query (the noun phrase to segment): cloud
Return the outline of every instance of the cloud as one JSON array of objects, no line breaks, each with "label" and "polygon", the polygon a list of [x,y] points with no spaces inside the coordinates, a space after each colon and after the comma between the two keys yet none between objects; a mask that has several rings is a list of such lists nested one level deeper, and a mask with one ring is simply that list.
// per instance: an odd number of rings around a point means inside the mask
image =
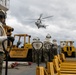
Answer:
[{"label": "cloud", "polygon": [[[60,0],[39,0],[41,1],[37,0],[11,0],[10,3],[10,8],[8,12],[7,13],[7,24],[8,24],[13,27],[14,27],[15,31],[14,30],[14,34],[17,33],[26,33],[31,35],[33,39],[35,37],[40,37],[41,41],[42,39],[43,41],[48,33],[52,36],[52,40],[53,38],[59,40],[57,41],[64,40],[74,40],[75,42],[76,38],[74,37],[76,37],[75,33],[76,33],[76,9],[75,11],[76,7],[75,9],[76,5],[76,0],[62,0],[64,1]],[[32,19],[38,19],[40,14],[43,14],[42,17],[45,17],[53,15],[53,17],[49,18],[44,21],[41,22],[44,23],[46,25],[48,25],[46,29],[41,28],[39,29],[38,30],[35,24],[35,21],[37,20],[29,20]]]}]

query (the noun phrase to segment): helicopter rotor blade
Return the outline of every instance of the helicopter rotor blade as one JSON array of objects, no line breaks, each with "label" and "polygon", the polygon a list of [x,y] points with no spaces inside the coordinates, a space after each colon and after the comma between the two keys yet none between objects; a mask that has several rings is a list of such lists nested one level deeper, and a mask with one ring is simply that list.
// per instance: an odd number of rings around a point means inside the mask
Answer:
[{"label": "helicopter rotor blade", "polygon": [[30,20],[38,20],[36,19],[27,19],[27,21]]},{"label": "helicopter rotor blade", "polygon": [[41,18],[43,14],[40,14],[39,20]]},{"label": "helicopter rotor blade", "polygon": [[42,18],[42,19],[46,19],[47,18],[53,17],[54,16],[50,16],[46,17]]}]

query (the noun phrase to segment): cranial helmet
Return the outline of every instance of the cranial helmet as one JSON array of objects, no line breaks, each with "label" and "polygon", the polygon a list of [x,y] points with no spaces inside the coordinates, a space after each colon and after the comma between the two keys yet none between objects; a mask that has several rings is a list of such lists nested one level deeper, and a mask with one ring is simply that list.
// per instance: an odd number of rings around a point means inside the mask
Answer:
[{"label": "cranial helmet", "polygon": [[3,17],[5,20],[6,16],[4,11],[0,9],[0,16],[1,20]]},{"label": "cranial helmet", "polygon": [[53,42],[57,42],[57,40],[55,39],[53,39]]},{"label": "cranial helmet", "polygon": [[33,38],[33,42],[39,41],[41,40],[37,37],[35,38]]},{"label": "cranial helmet", "polygon": [[49,34],[47,34],[46,38],[51,38],[51,35]]}]

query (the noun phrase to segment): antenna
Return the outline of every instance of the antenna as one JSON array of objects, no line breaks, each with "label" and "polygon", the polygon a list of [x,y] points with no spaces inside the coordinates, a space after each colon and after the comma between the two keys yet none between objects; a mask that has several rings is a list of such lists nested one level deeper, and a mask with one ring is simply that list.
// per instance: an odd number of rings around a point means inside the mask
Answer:
[{"label": "antenna", "polygon": [[6,12],[8,9],[9,11],[9,6],[10,0],[0,0],[0,9]]}]

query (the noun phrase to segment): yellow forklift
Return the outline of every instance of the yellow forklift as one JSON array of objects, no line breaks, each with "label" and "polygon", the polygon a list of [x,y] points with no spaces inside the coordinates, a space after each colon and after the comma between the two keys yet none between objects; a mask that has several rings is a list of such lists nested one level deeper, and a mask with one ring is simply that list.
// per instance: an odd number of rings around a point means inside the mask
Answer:
[{"label": "yellow forklift", "polygon": [[75,53],[76,51],[74,45],[73,46],[74,41],[60,41],[61,47],[61,52],[65,54],[66,57],[75,57]]},{"label": "yellow forklift", "polygon": [[[27,61],[32,61],[32,46],[30,42],[30,40],[31,36],[27,34],[15,34],[14,37],[15,41],[14,39],[13,45],[9,54],[9,60],[14,60]],[[9,50],[9,46],[8,49],[6,50]]]}]

